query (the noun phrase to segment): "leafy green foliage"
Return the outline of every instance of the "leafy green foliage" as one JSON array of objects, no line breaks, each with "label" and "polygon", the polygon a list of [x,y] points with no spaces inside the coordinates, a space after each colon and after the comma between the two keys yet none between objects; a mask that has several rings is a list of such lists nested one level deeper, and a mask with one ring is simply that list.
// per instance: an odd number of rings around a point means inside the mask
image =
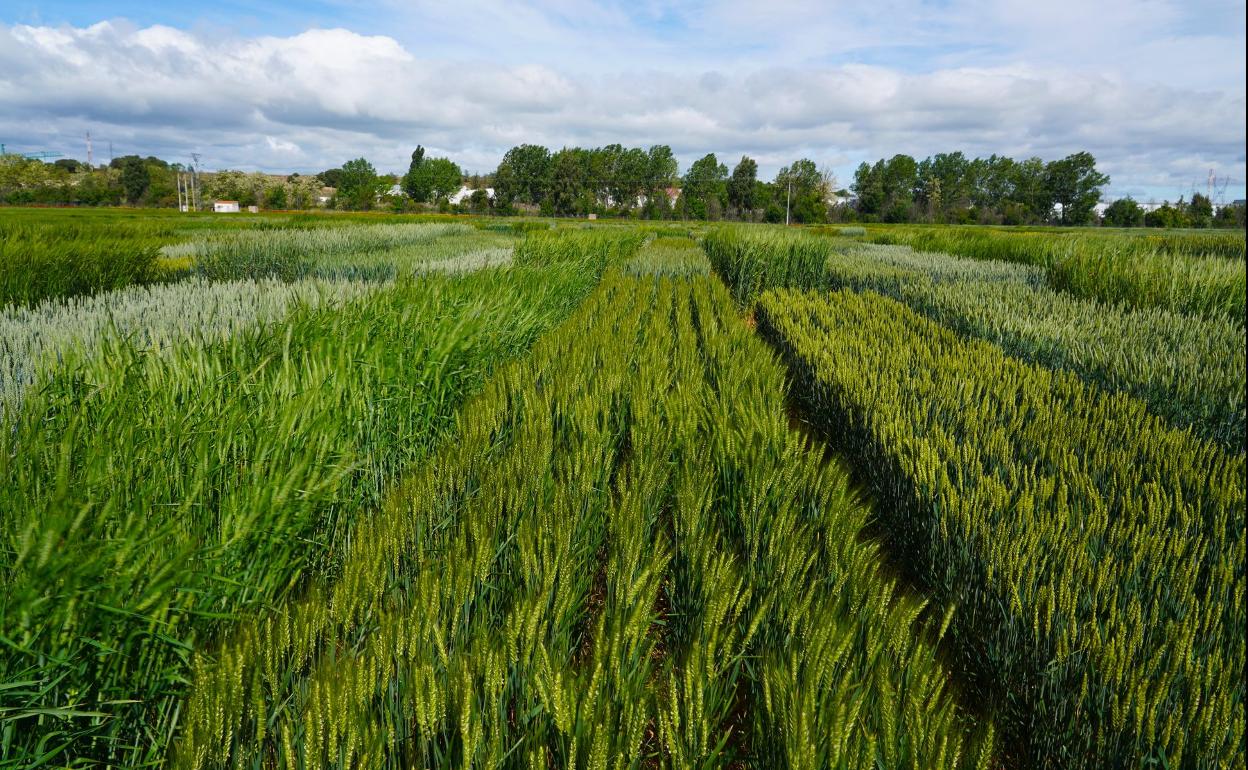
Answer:
[{"label": "leafy green foliage", "polygon": [[854,461],[886,514],[892,545],[939,601],[958,604],[950,632],[962,669],[983,698],[996,704],[1000,726],[1024,752],[1019,760],[1034,767],[1242,766],[1244,754],[1245,492],[1245,457],[1168,427],[1134,399],[1089,387],[1074,376],[1019,362],[987,342],[967,341],[891,299],[868,293],[804,294],[788,290],[764,294],[757,309],[759,330],[781,349],[808,412]]}]

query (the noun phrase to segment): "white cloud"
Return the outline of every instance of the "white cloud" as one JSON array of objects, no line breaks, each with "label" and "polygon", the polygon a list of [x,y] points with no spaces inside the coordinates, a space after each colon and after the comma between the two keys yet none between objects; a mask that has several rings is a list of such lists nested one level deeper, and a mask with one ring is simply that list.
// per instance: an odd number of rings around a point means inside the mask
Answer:
[{"label": "white cloud", "polygon": [[[1115,70],[1028,63],[1022,55],[974,66],[955,61],[931,69],[851,62],[791,63],[768,56],[728,60],[726,66],[672,66],[657,43],[630,65],[574,67],[551,58],[502,64],[466,49],[456,58],[387,36],[320,28],[285,37],[232,38],[157,26],[138,28],[123,22],[104,22],[85,28],[0,26],[0,133],[36,145],[82,156],[82,133],[90,129],[98,149],[111,140],[119,153],[138,152],[183,160],[192,149],[203,153],[208,165],[317,170],[363,154],[384,169],[400,170],[417,142],[474,170],[490,170],[508,147],[528,140],[550,146],[670,143],[685,163],[711,150],[729,162],[748,152],[769,172],[803,154],[836,166],[844,182],[858,161],[903,152],[920,156],[945,150],[1054,158],[1084,148],[1095,153],[1120,189],[1184,187],[1211,168],[1244,179],[1245,99],[1243,85],[1228,87],[1133,78]],[[466,0],[429,22],[450,23],[461,6],[523,21],[522,40],[552,45],[586,23],[571,2],[529,10],[491,0]],[[706,23],[730,31],[757,23],[759,35],[772,28],[750,5],[724,6]],[[607,6],[589,6],[587,20],[606,29],[633,30],[636,22]],[[811,17],[817,31],[827,11]],[[870,27],[850,14],[847,24]],[[809,49],[814,33],[798,37]]]}]

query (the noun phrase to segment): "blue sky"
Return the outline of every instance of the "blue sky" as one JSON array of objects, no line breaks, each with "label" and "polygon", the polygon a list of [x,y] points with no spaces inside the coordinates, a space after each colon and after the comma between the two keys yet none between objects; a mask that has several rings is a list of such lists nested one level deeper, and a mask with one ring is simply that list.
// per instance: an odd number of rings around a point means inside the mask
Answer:
[{"label": "blue sky", "polygon": [[371,3],[340,0],[252,3],[43,2],[16,0],[0,8],[0,139],[14,149],[53,149],[80,157],[88,129],[100,148],[178,158],[196,150],[210,166],[315,171],[363,154],[384,169],[399,169],[417,142],[474,170],[488,171],[513,143],[672,145],[684,165],[711,151],[730,164],[748,152],[766,174],[803,155],[831,169],[847,184],[856,163],[901,152],[921,156],[941,151],[1053,158],[1088,148],[1113,179],[1109,194],[1172,199],[1204,186],[1209,169],[1228,180],[1227,197],[1244,197],[1245,166],[1244,3],[1164,0],[942,0],[881,0],[872,4],[802,0],[695,2],[576,0],[414,0]]}]

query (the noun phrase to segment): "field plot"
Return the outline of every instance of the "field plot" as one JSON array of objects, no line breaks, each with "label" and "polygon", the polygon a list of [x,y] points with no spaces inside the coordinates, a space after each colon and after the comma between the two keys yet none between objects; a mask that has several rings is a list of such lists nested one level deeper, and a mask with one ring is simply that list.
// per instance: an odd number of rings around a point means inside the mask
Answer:
[{"label": "field plot", "polygon": [[772,227],[285,215],[221,218],[0,211],[0,767],[349,768],[1245,768],[1245,398],[1243,237],[969,228],[863,228],[846,232]]},{"label": "field plot", "polygon": [[[783,374],[766,348],[742,326],[724,289],[706,278],[674,282],[616,277],[609,279],[579,312],[465,409],[460,438],[409,478],[357,535],[340,579],[291,607],[255,620],[195,674],[186,737],[176,750],[180,767],[229,766],[267,756],[304,765],[398,762],[415,767],[511,766],[635,766],[643,760],[679,767],[719,766],[748,757],[767,767],[973,766],[990,755],[991,742],[975,740],[959,715],[920,618],[923,607],[879,575],[877,548],[857,541],[868,512],[851,495],[844,474],[804,448],[802,439],[786,427],[781,388]],[[654,253],[652,264],[666,273],[671,255]]]}]

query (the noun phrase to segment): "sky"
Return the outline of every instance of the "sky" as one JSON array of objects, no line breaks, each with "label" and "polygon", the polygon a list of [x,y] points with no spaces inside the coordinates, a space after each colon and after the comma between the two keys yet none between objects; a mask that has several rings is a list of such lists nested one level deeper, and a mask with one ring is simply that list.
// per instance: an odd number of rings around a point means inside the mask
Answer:
[{"label": "sky", "polygon": [[11,152],[53,151],[85,160],[85,134],[91,132],[96,163],[113,155],[139,154],[186,162],[197,152],[203,168],[315,172],[363,155],[383,171],[402,172],[417,143],[475,173],[492,171],[507,148],[525,142],[557,147],[670,144],[683,167],[710,151],[730,167],[745,153],[757,160],[763,177],[804,156],[833,171],[846,187],[858,163],[904,153],[920,158],[939,152],[1053,159],[1087,149],[1111,178],[1106,198],[1171,199],[1205,189],[1212,169],[1227,201],[1245,197],[1245,3],[1241,0],[879,0],[875,2],[595,0],[430,0],[171,3],[7,0],[0,9],[0,139]]}]

